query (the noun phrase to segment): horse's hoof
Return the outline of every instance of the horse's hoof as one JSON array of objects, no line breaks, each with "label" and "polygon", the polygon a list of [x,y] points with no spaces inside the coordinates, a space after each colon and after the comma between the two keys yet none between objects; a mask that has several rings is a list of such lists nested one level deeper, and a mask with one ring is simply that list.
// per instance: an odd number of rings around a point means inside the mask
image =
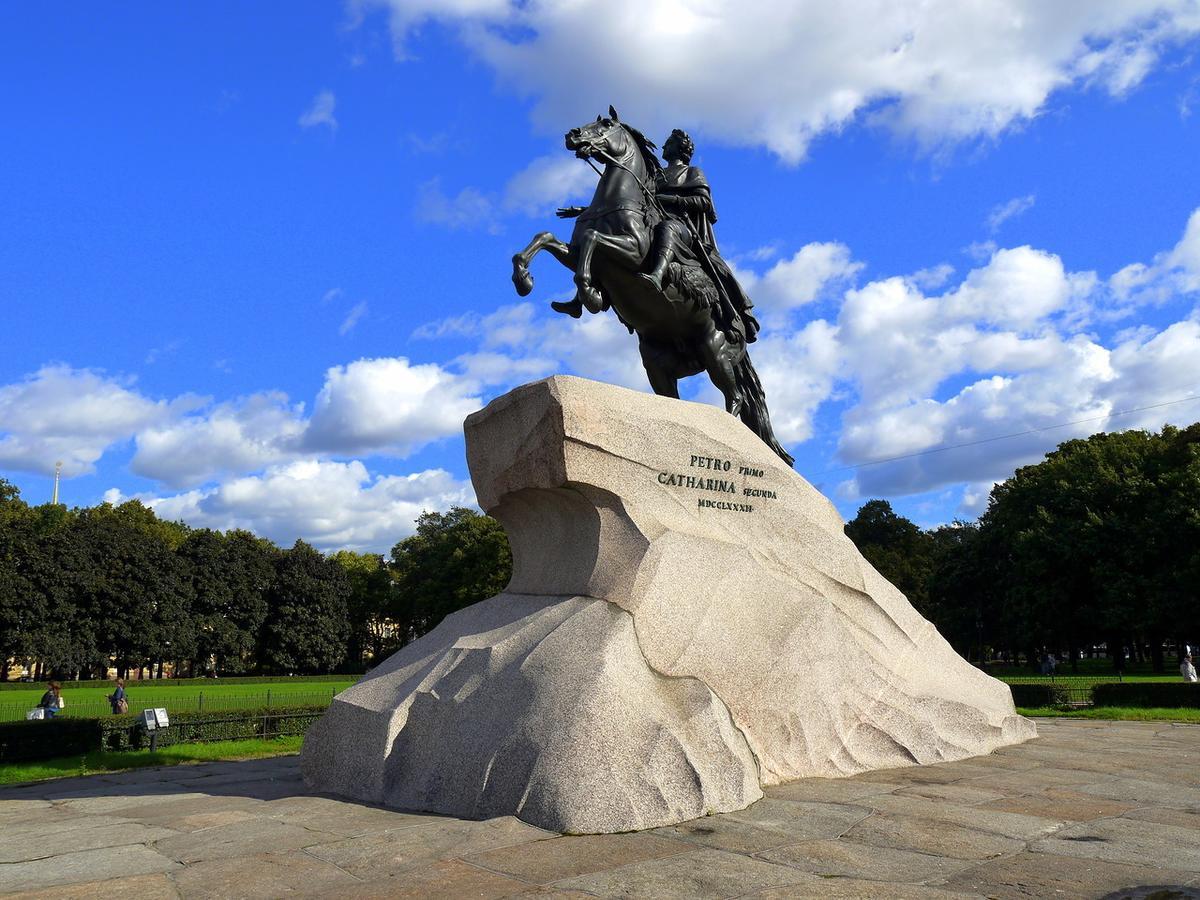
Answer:
[{"label": "horse's hoof", "polygon": [[567,302],[553,301],[550,304],[551,308],[556,312],[565,314],[577,319],[582,316],[582,304],[577,300]]},{"label": "horse's hoof", "polygon": [[518,295],[523,297],[528,295],[532,292],[534,284],[532,276],[527,268],[523,267],[516,267],[513,272],[512,279]]}]

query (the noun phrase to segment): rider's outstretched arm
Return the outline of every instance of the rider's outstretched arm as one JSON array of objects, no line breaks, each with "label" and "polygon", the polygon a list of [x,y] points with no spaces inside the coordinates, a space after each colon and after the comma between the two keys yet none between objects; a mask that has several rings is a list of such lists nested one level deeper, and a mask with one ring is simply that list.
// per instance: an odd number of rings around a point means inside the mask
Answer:
[{"label": "rider's outstretched arm", "polygon": [[555,214],[560,218],[572,218],[577,217],[585,211],[586,207],[578,206],[570,206],[557,209]]}]

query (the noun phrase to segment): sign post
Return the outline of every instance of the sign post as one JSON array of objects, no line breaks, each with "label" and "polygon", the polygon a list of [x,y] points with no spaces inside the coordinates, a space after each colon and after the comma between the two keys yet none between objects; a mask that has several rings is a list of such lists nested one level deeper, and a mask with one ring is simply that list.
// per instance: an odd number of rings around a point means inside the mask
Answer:
[{"label": "sign post", "polygon": [[143,723],[150,736],[150,753],[156,752],[159,730],[169,727],[169,717],[165,708],[143,709]]}]

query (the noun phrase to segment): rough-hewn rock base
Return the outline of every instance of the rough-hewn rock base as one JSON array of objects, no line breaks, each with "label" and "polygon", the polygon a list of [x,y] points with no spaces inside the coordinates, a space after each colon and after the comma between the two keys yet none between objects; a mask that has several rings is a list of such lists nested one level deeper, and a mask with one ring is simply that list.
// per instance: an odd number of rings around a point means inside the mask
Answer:
[{"label": "rough-hewn rock base", "polygon": [[831,503],[779,460],[741,423],[715,407],[660,398],[577,378],[557,377],[517,388],[466,420],[468,462],[481,506],[503,523],[514,549],[514,575],[507,592],[455,614],[341,694],[305,739],[302,770],[313,788],[388,805],[476,818],[513,814],[546,830],[611,832],[650,828],[744,807],[762,796],[760,784],[965,758],[1034,737],[1033,724],[1015,714],[1008,688],[966,663],[856,551]]}]

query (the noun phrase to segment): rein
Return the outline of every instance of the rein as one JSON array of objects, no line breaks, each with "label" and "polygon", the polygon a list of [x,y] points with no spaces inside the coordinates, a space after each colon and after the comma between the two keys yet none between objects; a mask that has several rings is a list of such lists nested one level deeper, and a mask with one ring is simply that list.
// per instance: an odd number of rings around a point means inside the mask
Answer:
[{"label": "rein", "polygon": [[[654,207],[662,217],[666,217],[665,212],[658,203],[654,195],[636,173],[602,149],[596,148],[596,154],[602,158],[606,165],[612,165],[624,171],[631,176],[641,189],[645,197],[645,201],[637,205],[627,205],[621,204],[593,211],[590,208],[578,217],[577,221],[586,221],[596,219],[613,212],[622,211],[630,211],[640,213],[645,216],[647,212],[647,207]],[[584,159],[601,179],[604,175],[603,171],[597,167],[590,156]]]},{"label": "rein", "polygon": [[[613,165],[629,174],[639,186],[644,194],[648,205],[654,207],[665,218],[665,211],[658,202],[656,196],[647,186],[637,174],[614,157],[610,155],[601,148],[597,148],[596,153],[604,158],[606,165]],[[590,156],[586,160],[596,173],[603,178],[603,173],[596,166]]]}]

